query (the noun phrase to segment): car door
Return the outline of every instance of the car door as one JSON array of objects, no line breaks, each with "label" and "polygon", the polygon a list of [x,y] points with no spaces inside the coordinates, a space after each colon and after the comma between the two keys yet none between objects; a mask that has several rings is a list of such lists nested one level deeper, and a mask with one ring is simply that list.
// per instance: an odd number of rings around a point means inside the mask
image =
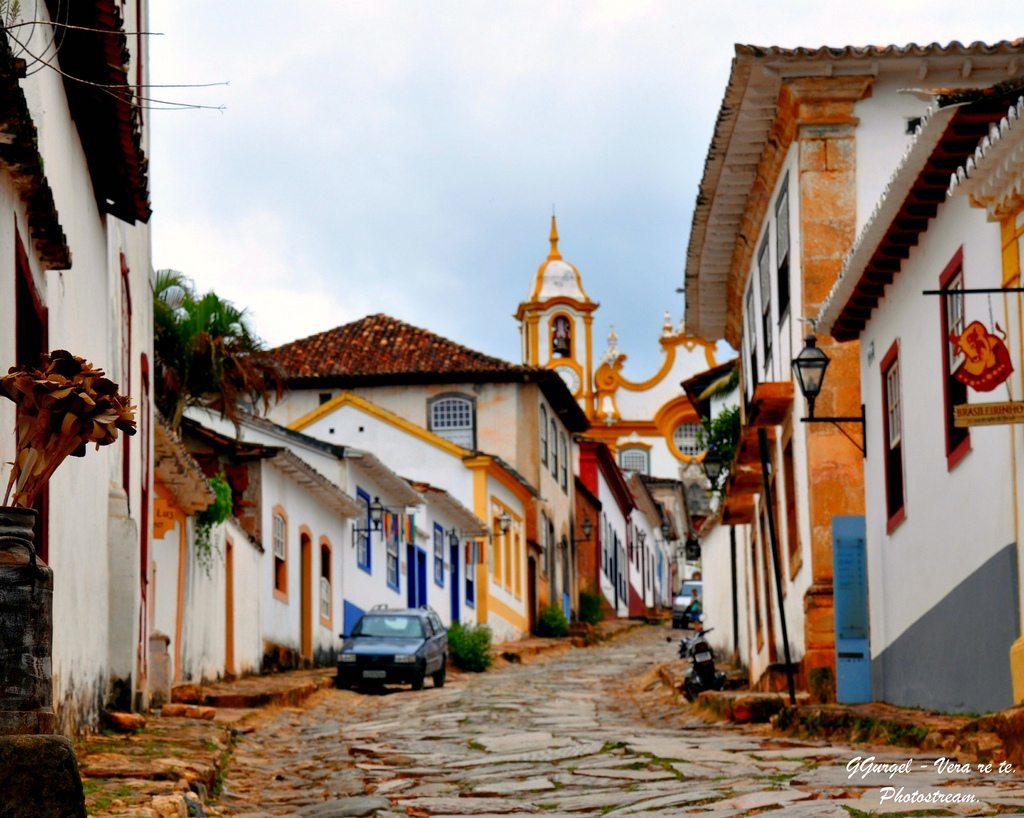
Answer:
[{"label": "car door", "polygon": [[426,671],[429,674],[435,673],[439,668],[439,659],[437,631],[432,617],[428,615],[421,619],[426,637],[426,645],[425,649]]},{"label": "car door", "polygon": [[437,614],[431,614],[430,617],[434,626],[435,634],[435,641],[439,659],[439,667],[445,661],[445,657],[447,653],[447,639],[446,630]]}]

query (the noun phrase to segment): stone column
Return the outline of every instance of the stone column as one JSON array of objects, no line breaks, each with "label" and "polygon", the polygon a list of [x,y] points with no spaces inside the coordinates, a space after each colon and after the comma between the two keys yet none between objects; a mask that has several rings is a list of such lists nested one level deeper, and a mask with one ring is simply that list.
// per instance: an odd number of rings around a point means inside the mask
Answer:
[{"label": "stone column", "polygon": [[[856,119],[853,114],[854,104],[870,92],[870,77],[838,78],[799,78],[786,84],[796,119],[799,178],[800,254],[803,299],[802,315],[814,316],[833,287],[856,236]],[[808,488],[811,535],[812,584],[805,596],[805,653],[803,669],[809,689],[818,699],[833,700],[835,695],[835,647],[832,544],[832,516],[864,513],[863,454],[837,429],[829,424],[805,424],[807,443]],[[840,343],[829,337],[818,335],[818,346],[832,359],[814,412],[820,416],[856,416],[860,414],[859,342]],[[860,432],[852,427],[848,430],[856,438]]]}]

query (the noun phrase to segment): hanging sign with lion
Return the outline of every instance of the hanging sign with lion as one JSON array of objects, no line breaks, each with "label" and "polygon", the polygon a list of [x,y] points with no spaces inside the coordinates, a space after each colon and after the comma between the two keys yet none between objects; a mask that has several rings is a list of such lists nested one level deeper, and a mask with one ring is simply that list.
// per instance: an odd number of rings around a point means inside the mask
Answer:
[{"label": "hanging sign with lion", "polygon": [[964,354],[964,361],[953,374],[956,379],[978,392],[988,392],[1000,385],[1012,374],[1013,368],[1005,342],[1005,334],[996,322],[995,328],[999,335],[992,333],[980,321],[973,321],[958,335],[950,332],[949,341]]}]

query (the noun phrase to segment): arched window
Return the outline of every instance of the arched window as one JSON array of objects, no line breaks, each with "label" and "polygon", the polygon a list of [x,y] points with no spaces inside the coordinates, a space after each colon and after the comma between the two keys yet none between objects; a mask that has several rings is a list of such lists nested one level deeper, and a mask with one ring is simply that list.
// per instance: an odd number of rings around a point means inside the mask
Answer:
[{"label": "arched window", "polygon": [[561,476],[561,488],[565,493],[568,489],[568,463],[569,459],[568,450],[568,440],[567,435],[563,432],[560,437]]},{"label": "arched window", "polygon": [[623,448],[620,453],[620,467],[625,471],[629,471],[636,472],[643,475],[648,475],[650,471],[649,458],[649,453],[646,449],[638,447],[632,447],[628,448]]},{"label": "arched window", "polygon": [[273,516],[272,542],[274,569],[274,596],[283,601],[287,601],[288,591],[287,544],[287,520],[282,507],[275,506]]},{"label": "arched window", "polygon": [[540,407],[540,457],[541,465],[547,466],[548,461],[548,432],[547,428],[548,418],[546,407],[542,404]]},{"label": "arched window", "polygon": [[557,479],[558,475],[558,432],[556,422],[553,417],[550,422],[550,443],[551,449],[550,453],[551,467],[551,475]]},{"label": "arched window", "polygon": [[332,574],[332,550],[329,542],[323,537],[320,544],[320,616],[323,624],[331,626],[332,610],[331,580]]},{"label": "arched window", "polygon": [[475,449],[475,407],[473,399],[462,395],[444,395],[431,399],[428,403],[429,428],[433,432],[455,444],[467,449]]},{"label": "arched window", "polygon": [[701,454],[704,450],[699,442],[699,434],[702,429],[701,423],[683,423],[676,428],[673,434],[673,441],[681,454],[692,457]]},{"label": "arched window", "polygon": [[572,348],[571,325],[569,320],[566,316],[558,315],[552,323],[552,354],[556,357],[570,357],[572,352]]}]

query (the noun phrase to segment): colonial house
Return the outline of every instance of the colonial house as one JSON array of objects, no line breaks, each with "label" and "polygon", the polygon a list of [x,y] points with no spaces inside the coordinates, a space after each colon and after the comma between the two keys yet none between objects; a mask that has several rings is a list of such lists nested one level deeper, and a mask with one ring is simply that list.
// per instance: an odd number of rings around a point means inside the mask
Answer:
[{"label": "colonial house", "polygon": [[[137,408],[138,434],[61,466],[41,501],[37,541],[41,556],[54,570],[52,672],[60,729],[67,733],[97,726],[100,709],[109,704],[127,708],[145,700],[149,629],[152,417],[150,408],[151,316],[147,123],[135,93],[147,80],[146,45],[139,32],[147,29],[148,2],[125,4],[104,0],[79,5],[49,1],[5,9],[0,38],[0,86],[4,134],[0,152],[0,329],[0,360],[4,369],[13,364],[36,365],[40,351],[63,347],[104,369]],[[13,460],[14,406],[0,405],[0,463]],[[59,18],[61,28],[47,22]]]},{"label": "colonial house", "polygon": [[629,557],[629,593],[630,615],[634,617],[643,617],[664,606],[666,584],[664,574],[667,557],[667,552],[662,534],[663,512],[659,504],[655,501],[642,476],[636,473],[631,473],[625,476],[635,504],[627,531],[627,550]]},{"label": "colonial house", "polygon": [[[953,711],[997,710],[1024,701],[1024,659],[1021,636],[1021,574],[1019,518],[1024,507],[1018,464],[1024,452],[1020,423],[1022,354],[1020,250],[1024,204],[1024,130],[1018,122],[1024,110],[1024,75],[1012,80],[984,88],[946,89],[934,94],[903,157],[862,230],[821,313],[819,330],[841,341],[859,341],[861,384],[867,426],[866,493],[866,588],[837,587],[837,638],[857,625],[864,632],[853,646],[871,656],[865,694],[897,704]],[[848,612],[867,607],[870,623],[852,621]],[[1003,75],[1016,70],[1016,58],[1004,62]],[[839,604],[842,595],[853,591],[857,597]]]},{"label": "colonial house", "polygon": [[[213,659],[191,678],[208,678],[253,668],[252,653],[260,657],[255,670],[330,663],[336,654],[348,593],[360,592],[344,588],[343,579],[351,576],[358,557],[352,553],[350,526],[368,518],[369,499],[362,503],[326,476],[339,477],[338,457],[315,440],[296,440],[273,434],[272,425],[253,419],[242,420],[237,437],[233,426],[208,413],[198,411],[184,420],[182,428],[186,445],[207,476],[223,475],[232,489],[234,517],[244,537],[234,540],[230,528],[224,533],[223,551],[207,558],[206,565],[213,563],[217,572],[192,571],[193,580],[217,583],[211,597],[217,600],[202,634]],[[369,470],[384,473],[381,481],[366,484],[387,502],[392,496],[381,487],[390,488],[400,502],[415,502],[419,498],[407,485],[371,458]],[[240,557],[249,558],[254,546],[260,555],[257,571],[235,576]],[[186,646],[191,634],[182,635]]]},{"label": "colonial house", "polygon": [[417,535],[422,534],[430,566],[430,591],[427,595],[430,604],[446,626],[460,623],[470,625],[478,624],[477,614],[478,606],[478,554],[481,550],[477,541],[488,538],[491,532],[479,517],[446,490],[422,481],[409,480],[410,485],[425,499],[415,518],[423,520],[424,529],[417,529]]},{"label": "colonial house", "polygon": [[505,634],[527,632],[541,607],[553,603],[572,612],[576,604],[572,465],[575,459],[573,435],[588,428],[586,418],[560,377],[548,369],[512,364],[475,351],[385,315],[374,315],[280,347],[274,352],[288,373],[289,394],[271,412],[276,421],[326,440],[360,440],[359,436],[342,438],[341,427],[330,421],[334,410],[353,405],[350,394],[402,420],[407,430],[413,427],[453,445],[452,454],[462,452],[463,463],[475,472],[471,504],[465,489],[418,471],[399,457],[397,466],[410,476],[445,488],[462,502],[492,531],[492,542],[483,544],[479,560],[495,593],[487,598],[488,617],[478,610],[483,622],[496,615]]},{"label": "colonial house", "polygon": [[632,521],[631,517],[636,504],[628,483],[606,444],[600,441],[583,438],[579,442],[579,476],[588,493],[590,507],[600,509],[600,517],[593,521],[593,535],[584,544],[589,553],[581,563],[593,572],[580,575],[581,587],[602,595],[605,606],[612,616],[625,617],[630,615],[630,585]]},{"label": "colonial house", "polygon": [[[858,344],[819,337],[816,344],[833,360],[814,406],[795,396],[790,364],[803,347],[801,339],[836,280],[845,257],[926,110],[926,102],[899,89],[917,86],[987,85],[1011,76],[1019,62],[1019,43],[796,49],[738,46],[708,155],[693,220],[686,269],[686,325],[706,338],[726,338],[741,354],[743,435],[724,506],[724,521],[750,523],[750,538],[739,546],[749,564],[747,602],[754,612],[750,651],[752,677],[769,685],[785,654],[780,621],[783,611],[789,625],[789,647],[802,679],[820,699],[833,696],[836,664],[833,591],[833,550],[848,539],[847,518],[864,518],[861,405]],[[801,423],[814,409],[819,418],[853,418],[853,423]],[[776,597],[774,576],[777,567],[783,598]]]},{"label": "colonial house", "polygon": [[[429,508],[423,522],[428,554],[435,560],[439,548],[442,561],[430,563],[439,569],[433,583],[426,583],[428,601],[446,621],[443,611],[459,611],[462,622],[488,624],[499,639],[515,638],[528,631],[536,620],[537,595],[530,593],[531,568],[524,538],[529,511],[537,502],[537,491],[501,458],[473,451],[349,391],[343,391],[291,425],[293,430],[320,440],[348,440],[378,454],[413,483],[422,483],[436,490],[422,494]],[[441,526],[443,536],[437,541],[435,523]],[[453,536],[459,539],[460,549],[453,549]],[[452,501],[443,509],[445,494]],[[461,601],[456,605],[456,591]]]}]

